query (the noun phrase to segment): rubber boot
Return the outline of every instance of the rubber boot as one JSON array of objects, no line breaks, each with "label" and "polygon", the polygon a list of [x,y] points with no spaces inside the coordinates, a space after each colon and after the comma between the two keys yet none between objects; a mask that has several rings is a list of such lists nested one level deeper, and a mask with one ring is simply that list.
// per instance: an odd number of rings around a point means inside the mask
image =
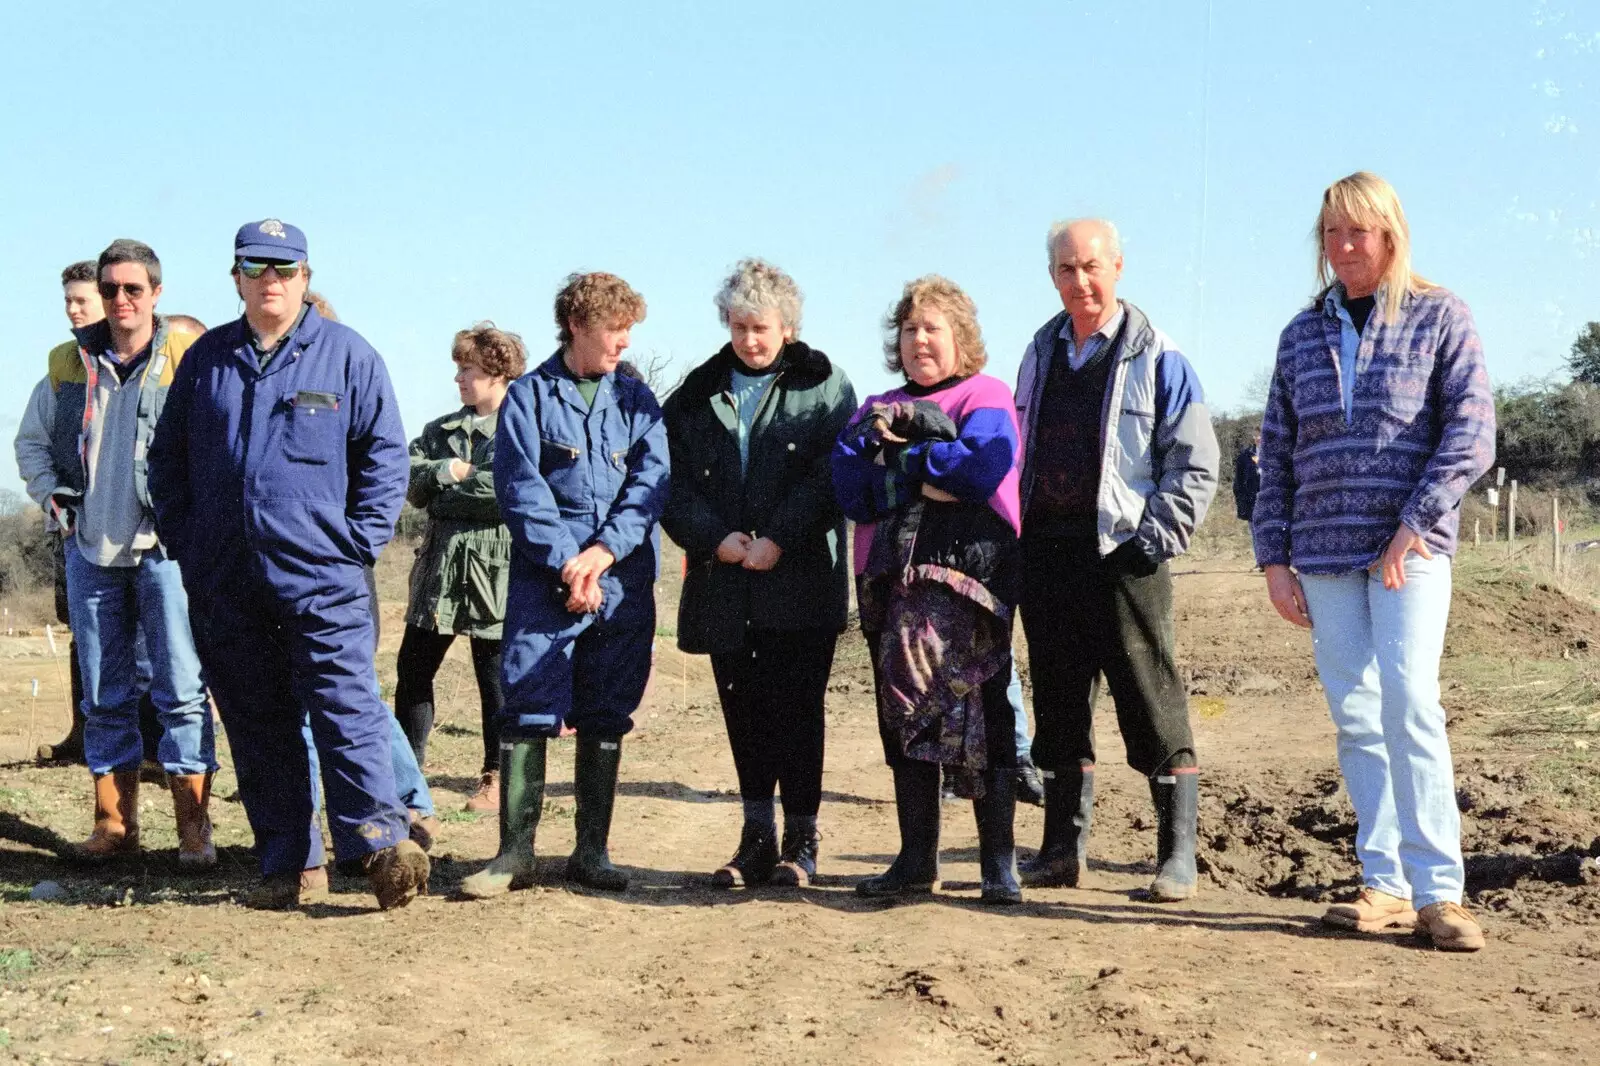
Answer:
[{"label": "rubber boot", "polygon": [[498,779],[500,835],[499,853],[486,867],[462,881],[461,893],[468,898],[483,899],[530,887],[534,880],[535,860],[534,843],[545,794],[547,741],[543,738],[504,741],[500,743]]},{"label": "rubber boot", "polygon": [[1021,864],[1022,884],[1031,887],[1079,887],[1086,871],[1087,843],[1092,822],[1094,798],[1094,770],[1092,766],[1071,766],[1045,779],[1045,825],[1040,849],[1036,857]]},{"label": "rubber boot", "polygon": [[988,904],[1008,905],[1022,903],[1022,887],[1017,878],[1014,836],[1017,779],[1015,768],[991,768],[984,773],[984,795],[972,800],[979,836],[981,887],[981,901]]},{"label": "rubber boot", "polygon": [[212,839],[212,827],[208,812],[212,773],[187,775],[169,775],[168,780],[172,792],[178,837],[178,861],[181,868],[199,870],[215,867],[218,857]]},{"label": "rubber boot", "polygon": [[83,764],[85,760],[83,737],[85,718],[82,708],[83,696],[81,677],[79,673],[77,649],[74,641],[69,644],[69,671],[71,698],[71,723],[68,734],[61,740],[53,744],[40,745],[36,751],[36,761],[40,763],[70,763]]},{"label": "rubber boot", "polygon": [[719,888],[745,887],[769,883],[779,859],[778,843],[775,826],[746,822],[742,829],[740,842],[735,855],[712,875],[712,886]]},{"label": "rubber boot", "polygon": [[1190,898],[1196,893],[1197,879],[1196,850],[1197,837],[1198,773],[1191,768],[1187,772],[1159,773],[1149,780],[1158,818],[1157,874],[1149,889],[1149,898],[1156,902],[1173,902]]},{"label": "rubber boot", "polygon": [[580,733],[577,739],[574,788],[577,804],[575,819],[576,847],[568,861],[565,873],[566,879],[592,889],[616,892],[626,891],[629,881],[628,875],[611,863],[608,852],[608,840],[621,755],[621,739],[586,736]]},{"label": "rubber boot", "polygon": [[95,810],[94,830],[83,843],[74,846],[70,854],[77,862],[91,865],[103,863],[118,857],[136,854],[139,850],[139,828],[137,822],[139,776],[136,770],[94,776]]},{"label": "rubber boot", "polygon": [[939,886],[938,856],[941,795],[941,767],[937,764],[907,759],[893,768],[897,817],[901,840],[900,852],[889,868],[882,874],[867,878],[856,885],[856,892],[867,897],[889,897],[932,893]]}]

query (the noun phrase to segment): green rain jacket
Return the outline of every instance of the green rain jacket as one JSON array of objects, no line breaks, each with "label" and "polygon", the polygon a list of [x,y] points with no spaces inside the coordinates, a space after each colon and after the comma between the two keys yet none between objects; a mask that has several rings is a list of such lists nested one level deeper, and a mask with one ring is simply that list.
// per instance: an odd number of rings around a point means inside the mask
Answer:
[{"label": "green rain jacket", "polygon": [[[495,640],[502,638],[511,550],[511,536],[501,517],[494,489],[493,469],[495,420],[472,430],[475,412],[467,407],[429,423],[410,445],[409,503],[428,513],[428,526],[412,567],[406,623],[423,629]],[[440,480],[452,459],[460,459],[475,467],[472,475],[457,484]]]}]

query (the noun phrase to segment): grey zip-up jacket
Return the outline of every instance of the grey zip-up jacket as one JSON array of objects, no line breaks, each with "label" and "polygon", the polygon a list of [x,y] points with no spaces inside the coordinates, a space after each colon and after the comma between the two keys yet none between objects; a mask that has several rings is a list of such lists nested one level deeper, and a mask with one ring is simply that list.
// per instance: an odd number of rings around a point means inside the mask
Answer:
[{"label": "grey zip-up jacket", "polygon": [[[1219,448],[1197,374],[1172,341],[1153,326],[1136,305],[1120,301],[1127,318],[1109,355],[1112,363],[1103,409],[1098,502],[1098,547],[1104,557],[1135,536],[1146,555],[1155,562],[1183,554],[1215,495],[1220,459]],[[1069,317],[1064,309],[1041,327],[1025,351],[1015,392],[1023,455],[1021,498],[1024,528],[1033,479],[1034,423],[1053,359],[1066,348],[1059,336]]]}]

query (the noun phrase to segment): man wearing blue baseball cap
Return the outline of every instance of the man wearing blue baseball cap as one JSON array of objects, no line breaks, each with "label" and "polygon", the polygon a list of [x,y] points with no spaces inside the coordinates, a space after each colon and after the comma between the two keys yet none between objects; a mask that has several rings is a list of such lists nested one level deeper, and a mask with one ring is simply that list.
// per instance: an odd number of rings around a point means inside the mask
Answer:
[{"label": "man wearing blue baseball cap", "polygon": [[326,807],[337,859],[360,861],[383,908],[403,906],[427,883],[428,857],[408,836],[408,814],[398,797],[390,755],[391,716],[378,699],[374,667],[375,628],[364,576],[390,538],[404,498],[409,471],[404,430],[383,360],[354,330],[323,318],[305,299],[311,273],[304,233],[295,226],[271,218],[240,227],[234,242],[233,278],[246,313],[197,340],[173,385],[149,458],[157,523],[184,569],[197,643],[232,746],[239,787],[255,837],[264,884],[246,900],[260,907],[290,907],[327,886],[302,725],[308,718],[322,769]]}]

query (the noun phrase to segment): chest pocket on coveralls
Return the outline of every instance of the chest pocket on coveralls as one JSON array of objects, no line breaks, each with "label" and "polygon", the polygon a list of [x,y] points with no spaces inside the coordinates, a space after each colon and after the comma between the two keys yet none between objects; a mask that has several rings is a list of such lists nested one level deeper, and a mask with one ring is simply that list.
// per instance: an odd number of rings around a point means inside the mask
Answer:
[{"label": "chest pocket on coveralls", "polygon": [[301,390],[287,395],[288,414],[283,449],[285,458],[294,462],[324,464],[343,455],[345,434],[341,412],[342,396],[336,393],[310,390]]},{"label": "chest pocket on coveralls", "polygon": [[547,477],[553,473],[559,473],[575,467],[582,451],[573,445],[541,436],[540,445],[540,472]]}]

